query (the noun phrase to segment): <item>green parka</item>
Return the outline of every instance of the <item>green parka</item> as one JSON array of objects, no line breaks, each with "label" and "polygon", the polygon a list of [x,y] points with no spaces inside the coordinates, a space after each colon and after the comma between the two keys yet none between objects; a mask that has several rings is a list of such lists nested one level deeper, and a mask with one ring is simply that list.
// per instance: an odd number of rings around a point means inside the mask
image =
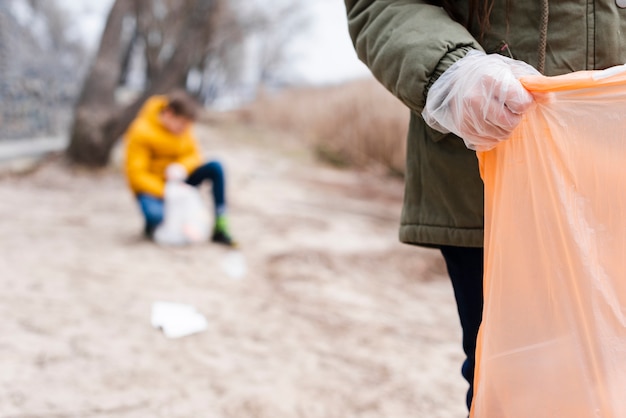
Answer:
[{"label": "green parka", "polygon": [[[447,245],[477,247],[483,246],[483,185],[479,175],[476,156],[457,136],[440,134],[426,126],[421,117],[428,89],[445,70],[472,49],[481,49],[489,53],[501,53],[526,62],[542,70],[547,75],[556,75],[580,70],[601,69],[626,63],[626,9],[618,7],[620,0],[495,0],[489,27],[481,38],[477,25],[468,29],[451,18],[441,7],[420,0],[346,0],[350,34],[359,57],[382,84],[410,108],[411,118],[408,137],[406,187],[399,240],[407,243],[431,246]],[[455,2],[461,22],[467,20],[469,0]]]}]

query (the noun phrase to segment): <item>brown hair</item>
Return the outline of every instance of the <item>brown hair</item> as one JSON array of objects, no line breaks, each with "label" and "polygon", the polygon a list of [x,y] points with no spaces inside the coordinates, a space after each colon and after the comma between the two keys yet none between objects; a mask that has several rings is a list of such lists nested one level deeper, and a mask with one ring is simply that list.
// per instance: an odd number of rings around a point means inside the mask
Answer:
[{"label": "brown hair", "polygon": [[196,120],[198,115],[199,106],[195,99],[183,90],[176,90],[167,95],[168,104],[164,107],[175,115],[192,120]]}]

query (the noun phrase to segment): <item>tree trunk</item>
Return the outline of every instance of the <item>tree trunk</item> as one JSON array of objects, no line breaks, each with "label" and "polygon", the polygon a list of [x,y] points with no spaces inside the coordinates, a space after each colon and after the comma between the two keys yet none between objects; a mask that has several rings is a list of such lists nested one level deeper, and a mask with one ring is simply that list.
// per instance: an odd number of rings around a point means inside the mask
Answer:
[{"label": "tree trunk", "polygon": [[[184,87],[189,69],[205,57],[203,53],[213,34],[215,13],[219,0],[195,0],[193,6],[185,16],[177,46],[173,55],[150,83],[148,89],[134,102],[122,109],[115,108],[114,93],[120,73],[120,61],[122,48],[119,44],[119,33],[121,29],[121,21],[132,0],[116,0],[114,7],[109,16],[98,57],[85,86],[75,114],[75,122],[70,145],[66,153],[74,163],[91,167],[102,167],[108,163],[111,151],[115,143],[128,127],[147,98],[153,95],[166,93],[174,88]],[[110,35],[111,40],[106,36],[110,28],[117,25],[118,38]],[[100,77],[104,77],[101,70],[107,71],[106,88]],[[112,47],[104,48],[108,45],[117,45],[114,53]]]},{"label": "tree trunk", "polygon": [[93,167],[100,167],[107,164],[112,145],[107,137],[107,132],[111,123],[111,117],[115,112],[115,98],[114,94],[120,78],[121,68],[120,61],[125,48],[122,44],[122,31],[124,19],[132,9],[132,0],[116,0],[109,14],[96,57],[84,84],[75,109],[74,119],[69,146],[66,152],[71,161],[78,164]]}]

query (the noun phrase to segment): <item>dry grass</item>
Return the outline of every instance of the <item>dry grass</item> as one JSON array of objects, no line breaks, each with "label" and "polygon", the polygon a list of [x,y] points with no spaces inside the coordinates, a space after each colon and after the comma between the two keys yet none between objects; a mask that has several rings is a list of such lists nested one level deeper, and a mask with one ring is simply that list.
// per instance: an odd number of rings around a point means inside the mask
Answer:
[{"label": "dry grass", "polygon": [[264,94],[257,102],[237,113],[243,120],[250,123],[289,132],[296,133],[310,143],[319,158],[338,167],[372,168],[382,168],[389,173],[403,176],[405,167],[406,133],[409,115],[407,108],[373,79],[365,79],[333,87],[292,89],[276,94]]}]

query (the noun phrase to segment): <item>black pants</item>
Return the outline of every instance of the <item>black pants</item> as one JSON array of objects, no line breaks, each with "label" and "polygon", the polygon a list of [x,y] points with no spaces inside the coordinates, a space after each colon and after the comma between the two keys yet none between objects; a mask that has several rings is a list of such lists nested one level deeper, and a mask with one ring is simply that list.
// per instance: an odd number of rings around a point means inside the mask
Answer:
[{"label": "black pants", "polygon": [[453,288],[460,320],[463,332],[463,347],[466,357],[462,367],[462,374],[469,384],[466,401],[469,410],[472,401],[476,342],[479,327],[482,319],[483,299],[483,248],[477,248],[442,246],[441,251],[445,260]]}]

